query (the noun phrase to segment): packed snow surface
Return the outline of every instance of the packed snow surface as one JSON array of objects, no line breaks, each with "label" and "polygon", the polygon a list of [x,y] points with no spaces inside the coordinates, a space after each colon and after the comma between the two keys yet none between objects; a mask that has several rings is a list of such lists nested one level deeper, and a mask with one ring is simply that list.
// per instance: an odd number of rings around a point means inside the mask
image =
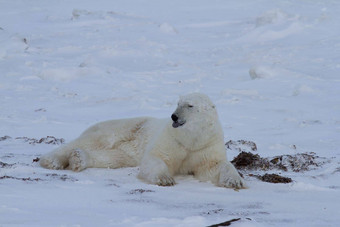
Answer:
[{"label": "packed snow surface", "polygon": [[[340,1],[323,0],[307,1],[235,0],[229,1],[177,0],[167,1],[145,0],[99,0],[95,1],[83,0],[30,0],[0,1],[0,226],[206,226],[240,218],[231,226],[338,226],[340,221],[340,7]],[[192,176],[178,176],[174,187],[161,187],[144,183],[137,179],[138,168],[110,169],[88,169],[79,173],[43,169],[33,160],[59,146],[62,138],[67,142],[75,138],[90,125],[104,120],[142,116],[169,118],[176,107],[179,95],[200,91],[208,95],[216,103],[226,140],[248,140],[256,143],[258,154],[264,157],[314,152],[324,163],[307,171],[271,171],[293,179],[290,184],[274,184],[262,182],[248,174],[244,175],[250,189],[236,191],[197,181]],[[238,149],[227,150],[229,161],[238,155]]]}]

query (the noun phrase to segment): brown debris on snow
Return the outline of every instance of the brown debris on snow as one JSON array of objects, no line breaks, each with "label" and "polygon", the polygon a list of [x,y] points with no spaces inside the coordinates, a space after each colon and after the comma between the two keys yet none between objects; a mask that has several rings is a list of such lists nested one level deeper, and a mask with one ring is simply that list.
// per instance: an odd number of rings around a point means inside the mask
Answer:
[{"label": "brown debris on snow", "polygon": [[[48,144],[59,145],[64,143],[66,141],[62,138],[60,138],[60,139],[53,136],[49,136],[45,137],[38,139],[26,137],[16,137],[15,140],[24,140],[22,141],[27,142],[30,144]],[[0,138],[0,142],[3,141],[7,140],[11,140],[13,138],[11,137],[6,135],[1,137]]]},{"label": "brown debris on snow", "polygon": [[24,140],[24,141],[29,143],[30,144],[48,144],[59,145],[64,143],[66,141],[62,138],[58,139],[53,136],[49,136],[38,139],[25,137],[18,137],[14,139],[19,140]]},{"label": "brown debris on snow", "polygon": [[237,169],[242,170],[270,170],[275,169],[285,171],[301,172],[310,170],[310,169],[318,167],[326,162],[325,159],[318,156],[313,152],[309,153],[299,153],[292,155],[283,155],[266,158],[262,158],[259,154],[254,154],[249,151],[256,151],[257,147],[255,143],[251,141],[237,140],[239,141],[231,141],[226,143],[226,148],[232,150],[236,150],[240,152],[231,162]]},{"label": "brown debris on snow", "polygon": [[141,194],[149,192],[154,192],[156,191],[145,189],[134,189],[136,190],[132,190],[127,194]]},{"label": "brown debris on snow", "polygon": [[74,182],[78,181],[78,180],[72,177],[65,174],[60,174],[62,175],[53,173],[51,174],[46,174],[45,176],[49,177],[53,179],[57,179],[63,181],[70,181]]},{"label": "brown debris on snow", "polygon": [[33,159],[32,162],[34,163],[35,162],[39,162],[40,160],[40,158],[36,157],[38,158]]},{"label": "brown debris on snow", "polygon": [[[318,156],[314,153],[299,153],[291,155],[283,155],[265,158],[263,158],[258,154],[251,153],[254,151],[257,151],[257,147],[255,143],[251,141],[247,141],[243,140],[233,141],[231,140],[226,143],[226,149],[239,151],[240,152],[231,162],[235,167],[235,168],[244,172],[245,171],[265,171],[272,170],[300,172],[307,171],[318,167],[327,162],[325,159]],[[255,175],[250,173],[248,176],[253,176],[263,181],[273,183],[288,183],[292,182],[292,178],[285,177],[275,174]],[[297,148],[293,145],[295,150]]]},{"label": "brown debris on snow", "polygon": [[6,176],[2,176],[1,175],[0,180],[8,179],[19,180],[26,182],[27,181],[31,182],[34,181],[38,182],[36,181],[43,181],[42,179],[38,178],[32,178],[28,177],[26,178],[22,178],[10,176],[4,175]]},{"label": "brown debris on snow", "polygon": [[257,146],[254,142],[245,140],[238,140],[236,141],[230,140],[225,144],[227,149],[233,150],[235,149],[239,151],[240,152],[245,151],[250,149],[252,151],[257,151]]},{"label": "brown debris on snow", "polygon": [[319,159],[325,159],[316,155],[316,154],[312,152],[310,153],[300,153],[293,155],[285,155],[277,156],[271,159],[270,162],[272,165],[279,166],[286,168],[285,172],[289,169],[295,172],[307,171],[313,168],[314,168],[318,167],[326,162],[324,161],[326,160],[322,161]]},{"label": "brown debris on snow", "polygon": [[290,178],[281,176],[277,174],[266,174],[262,176],[258,176],[256,177],[262,181],[270,183],[291,183],[292,181],[292,179]]},{"label": "brown debris on snow", "polygon": [[11,137],[6,135],[1,137],[0,136],[0,141],[2,141],[6,140],[11,139]]},{"label": "brown debris on snow", "polygon": [[237,169],[259,169],[264,170],[269,169],[270,163],[265,159],[261,158],[258,154],[254,154],[250,152],[246,152],[242,151],[238,156],[234,158],[231,162]]},{"label": "brown debris on snow", "polygon": [[0,161],[0,168],[10,168],[16,164],[10,164],[3,162]]}]

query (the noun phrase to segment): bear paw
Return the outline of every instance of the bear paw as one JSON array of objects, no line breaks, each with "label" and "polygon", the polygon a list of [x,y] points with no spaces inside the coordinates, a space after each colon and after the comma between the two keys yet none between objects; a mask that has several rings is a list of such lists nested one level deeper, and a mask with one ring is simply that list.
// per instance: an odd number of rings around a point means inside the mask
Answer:
[{"label": "bear paw", "polygon": [[237,189],[247,188],[247,187],[244,180],[243,179],[232,164],[230,162],[226,162],[221,165],[218,183],[218,186]]},{"label": "bear paw", "polygon": [[77,149],[72,151],[69,160],[69,168],[74,171],[77,172],[79,172],[87,168],[86,154],[81,150]]},{"label": "bear paw", "polygon": [[247,188],[246,187],[246,185],[244,181],[241,177],[237,176],[238,177],[231,177],[221,180],[220,179],[219,186],[220,186],[228,188],[241,189]]},{"label": "bear paw", "polygon": [[175,179],[174,181],[173,177],[166,175],[162,175],[158,177],[159,178],[155,180],[157,181],[155,181],[157,185],[162,186],[171,186],[175,185]]}]

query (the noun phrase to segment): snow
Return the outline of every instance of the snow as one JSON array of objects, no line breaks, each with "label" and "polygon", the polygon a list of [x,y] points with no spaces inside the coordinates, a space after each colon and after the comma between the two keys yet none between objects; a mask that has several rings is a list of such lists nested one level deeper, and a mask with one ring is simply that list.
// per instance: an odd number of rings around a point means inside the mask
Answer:
[{"label": "snow", "polygon": [[[268,0],[252,1],[202,1],[109,0],[33,1],[14,0],[0,3],[0,137],[7,135],[12,138],[0,141],[0,161],[12,165],[0,167],[0,226],[206,226],[241,217],[231,226],[337,226],[340,220],[340,139],[340,38],[340,1],[272,1]],[[137,179],[138,168],[111,169],[89,169],[79,173],[43,169],[32,160],[58,146],[51,144],[31,144],[16,137],[41,138],[52,136],[70,141],[92,124],[103,120],[140,116],[169,117],[175,108],[179,95],[198,91],[208,94],[216,104],[225,134],[225,140],[250,140],[256,143],[261,157],[312,152],[329,161],[315,169],[303,172],[281,172],[283,176],[291,177],[295,182],[288,184],[270,184],[245,176],[250,189],[237,191],[216,187],[209,183],[200,182],[189,176],[177,176],[175,187],[160,187],[144,183]],[[238,155],[237,151],[227,152],[229,160]]]}]

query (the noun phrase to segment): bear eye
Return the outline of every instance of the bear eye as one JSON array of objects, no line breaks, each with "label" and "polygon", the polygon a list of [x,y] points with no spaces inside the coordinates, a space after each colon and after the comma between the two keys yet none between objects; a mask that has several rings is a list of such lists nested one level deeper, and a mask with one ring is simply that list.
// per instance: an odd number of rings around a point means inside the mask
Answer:
[{"label": "bear eye", "polygon": [[194,106],[189,104],[187,105],[189,108],[193,108]]}]

